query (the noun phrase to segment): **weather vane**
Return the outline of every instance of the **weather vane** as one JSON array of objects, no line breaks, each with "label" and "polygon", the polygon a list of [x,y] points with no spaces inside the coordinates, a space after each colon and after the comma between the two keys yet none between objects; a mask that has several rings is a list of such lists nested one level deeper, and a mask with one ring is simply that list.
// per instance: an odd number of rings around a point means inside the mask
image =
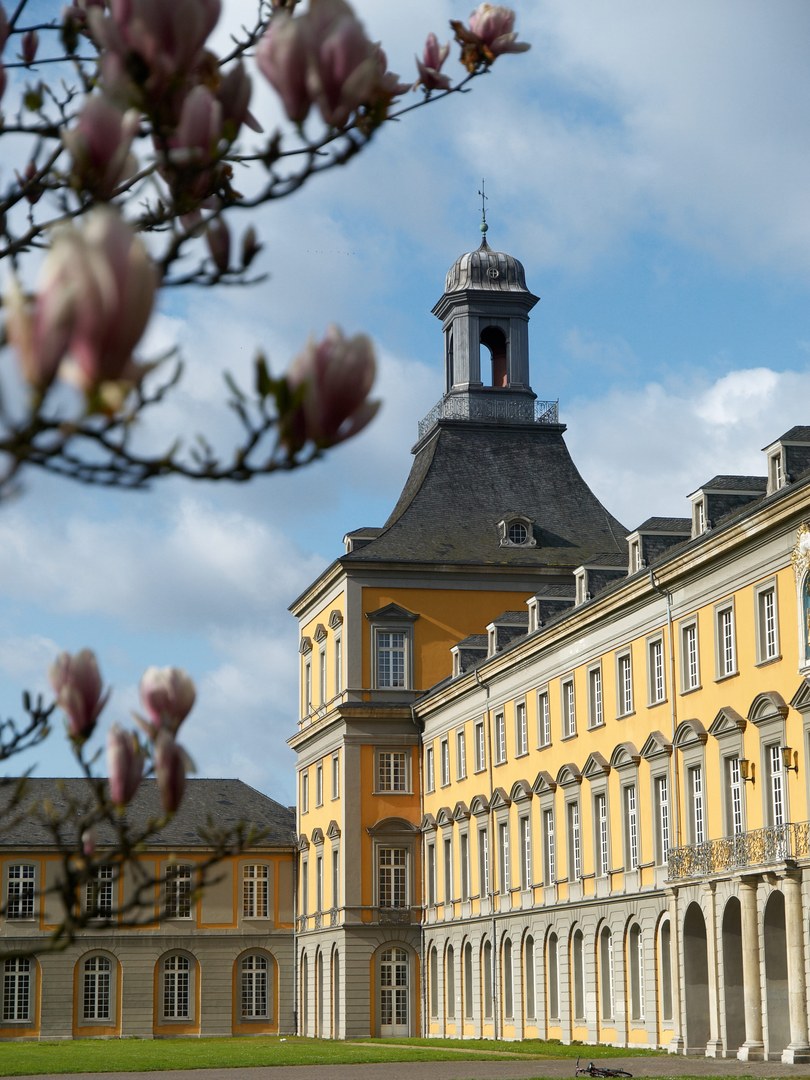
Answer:
[{"label": "weather vane", "polygon": [[477,193],[481,196],[482,202],[482,223],[480,229],[481,233],[485,235],[488,230],[488,226],[486,220],[486,208],[485,204],[488,199],[485,193],[485,180],[482,178],[482,186]]}]

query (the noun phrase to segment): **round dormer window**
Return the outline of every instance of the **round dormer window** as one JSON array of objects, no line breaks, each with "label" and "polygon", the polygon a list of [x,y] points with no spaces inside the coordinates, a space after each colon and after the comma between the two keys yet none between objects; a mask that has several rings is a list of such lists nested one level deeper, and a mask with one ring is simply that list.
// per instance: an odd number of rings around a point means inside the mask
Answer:
[{"label": "round dormer window", "polygon": [[508,527],[508,539],[511,544],[520,546],[525,544],[528,538],[528,530],[525,524],[519,521],[512,521]]}]

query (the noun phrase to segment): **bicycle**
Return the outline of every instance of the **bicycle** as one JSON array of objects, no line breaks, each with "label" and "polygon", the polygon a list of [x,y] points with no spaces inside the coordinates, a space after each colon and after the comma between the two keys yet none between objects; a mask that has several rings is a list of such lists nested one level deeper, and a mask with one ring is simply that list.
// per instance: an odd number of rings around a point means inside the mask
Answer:
[{"label": "bicycle", "polygon": [[630,1078],[633,1074],[625,1070],[606,1066],[596,1066],[592,1061],[585,1067],[580,1067],[580,1059],[578,1058],[576,1064],[575,1077],[584,1076],[595,1078]]}]

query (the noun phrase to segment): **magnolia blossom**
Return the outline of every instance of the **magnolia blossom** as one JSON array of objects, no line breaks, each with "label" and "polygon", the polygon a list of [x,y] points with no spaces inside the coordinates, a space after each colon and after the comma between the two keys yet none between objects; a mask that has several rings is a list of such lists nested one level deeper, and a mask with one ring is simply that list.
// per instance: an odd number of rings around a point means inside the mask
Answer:
[{"label": "magnolia blossom", "polygon": [[39,389],[49,385],[62,359],[69,354],[74,363],[74,378],[84,390],[91,391],[108,381],[134,382],[140,374],[132,359],[132,351],[143,334],[152,309],[156,285],[156,273],[144,246],[132,230],[112,208],[99,207],[87,215],[83,230],[69,225],[57,231],[44,263],[36,299],[30,304],[12,291],[8,335],[18,351],[23,378]]},{"label": "magnolia blossom", "polygon": [[216,96],[222,108],[223,124],[223,136],[230,143],[234,141],[242,125],[245,124],[255,132],[262,133],[262,127],[249,110],[249,105],[252,92],[252,84],[241,60],[223,75],[216,90]]},{"label": "magnolia blossom", "polygon": [[109,697],[109,691],[103,693],[102,680],[95,655],[90,649],[84,649],[72,657],[66,652],[61,653],[49,669],[49,679],[56,696],[57,702],[67,715],[67,728],[71,739],[81,743],[92,734],[99,716]]},{"label": "magnolia blossom", "polygon": [[257,50],[258,67],[280,95],[288,116],[294,123],[303,124],[313,104],[317,106],[325,123],[334,127],[343,127],[358,108],[385,109],[394,97],[408,89],[387,67],[385,55],[379,45],[369,40],[361,23],[345,0],[312,0],[309,11],[304,15],[292,16],[285,11],[277,11]]},{"label": "magnolia blossom", "polygon": [[450,44],[440,46],[435,33],[430,33],[426,40],[422,60],[416,59],[419,76],[417,86],[421,85],[427,90],[446,90],[450,88],[451,82],[450,77],[441,73],[441,68],[449,53]]},{"label": "magnolia blossom", "polygon": [[471,14],[469,28],[457,21],[450,21],[457,39],[462,45],[462,62],[469,71],[473,72],[492,63],[497,56],[507,53],[526,52],[531,46],[527,43],[517,41],[517,34],[514,30],[515,13],[505,6],[483,3]]},{"label": "magnolia blossom", "polygon": [[21,48],[21,56],[24,63],[29,66],[34,62],[38,50],[39,40],[39,36],[36,30],[29,30],[22,35]]},{"label": "magnolia blossom", "polygon": [[164,668],[150,667],[143,675],[140,685],[141,700],[149,718],[148,722],[150,734],[167,731],[174,735],[193,706],[196,696],[194,683],[187,673],[179,668],[169,667]]},{"label": "magnolia blossom", "polygon": [[185,790],[187,772],[193,769],[193,764],[183,748],[178,744],[170,733],[164,730],[159,732],[155,740],[154,751],[154,768],[163,807],[167,813],[174,813],[178,809]]},{"label": "magnolia blossom", "polygon": [[228,224],[221,218],[216,218],[208,223],[205,236],[208,248],[215,266],[220,272],[225,273],[230,267],[231,236]]},{"label": "magnolia blossom", "polygon": [[107,762],[110,797],[115,806],[124,807],[129,803],[137,790],[143,776],[144,764],[144,755],[136,734],[132,731],[126,731],[115,723],[109,731],[107,741]]},{"label": "magnolia blossom", "polygon": [[294,361],[285,378],[296,402],[290,414],[281,418],[281,437],[290,452],[295,453],[310,441],[321,449],[335,445],[356,434],[364,428],[378,411],[379,402],[367,400],[377,371],[372,343],[366,335],[360,334],[347,339],[338,327],[331,325],[320,344],[311,339],[305,349]]},{"label": "magnolia blossom", "polygon": [[123,113],[102,96],[94,95],[88,98],[75,127],[63,132],[61,139],[73,158],[72,177],[77,186],[102,199],[110,198],[120,183],[133,174],[137,167],[137,161],[129,151],[139,127],[139,114],[135,109]]}]

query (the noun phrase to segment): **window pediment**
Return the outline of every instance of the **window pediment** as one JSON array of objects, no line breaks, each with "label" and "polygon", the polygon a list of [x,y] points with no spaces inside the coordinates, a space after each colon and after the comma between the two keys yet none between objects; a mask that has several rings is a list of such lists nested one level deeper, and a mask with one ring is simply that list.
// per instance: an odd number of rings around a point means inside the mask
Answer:
[{"label": "window pediment", "polygon": [[328,633],[325,627],[322,623],[317,624],[317,625],[313,635],[314,641],[319,643],[323,641],[328,637]]},{"label": "window pediment", "polygon": [[299,646],[299,654],[304,655],[310,653],[313,647],[311,637],[305,636],[301,638]]},{"label": "window pediment", "polygon": [[790,705],[798,711],[803,712],[810,711],[810,680],[804,679],[799,688],[791,700]]},{"label": "window pediment", "polygon": [[406,836],[411,837],[419,831],[419,827],[404,819],[400,818],[386,818],[380,820],[367,828],[367,833],[371,836]]},{"label": "window pediment", "polygon": [[471,814],[475,816],[483,816],[489,812],[489,801],[482,795],[476,795],[471,802]]},{"label": "window pediment", "polygon": [[493,793],[490,806],[493,808],[507,807],[511,805],[511,799],[503,787],[496,787]]},{"label": "window pediment", "polygon": [[566,763],[559,770],[557,776],[557,783],[562,787],[569,787],[575,784],[579,785],[582,781],[582,774],[578,767],[573,763]]},{"label": "window pediment", "polygon": [[335,840],[341,836],[341,831],[339,826],[336,821],[333,819],[330,821],[326,831],[326,836],[331,840]]},{"label": "window pediment", "polygon": [[690,719],[681,722],[678,726],[674,736],[673,743],[678,749],[698,743],[704,746],[708,739],[708,733],[700,721],[696,719]]},{"label": "window pediment", "polygon": [[709,728],[709,734],[718,738],[724,735],[731,734],[738,734],[743,733],[748,723],[737,711],[730,707],[722,707]]},{"label": "window pediment", "polygon": [[603,755],[597,751],[591,753],[586,761],[582,771],[583,776],[589,780],[600,779],[609,774],[611,770],[611,765]]},{"label": "window pediment", "polygon": [[534,793],[529,783],[522,779],[515,782],[512,787],[510,793],[511,802],[520,803],[528,801],[532,798]]},{"label": "window pediment", "polygon": [[659,731],[657,730],[650,733],[644,743],[640,751],[641,755],[645,760],[649,760],[657,756],[664,755],[668,757],[672,756],[673,744]]},{"label": "window pediment", "polygon": [[418,613],[414,613],[395,603],[390,603],[374,611],[365,613],[367,619],[376,622],[415,622],[419,617]]},{"label": "window pediment", "polygon": [[464,821],[469,820],[471,813],[470,809],[465,802],[460,801],[456,803],[453,812],[453,816],[456,821]]},{"label": "window pediment", "polygon": [[453,814],[449,806],[443,806],[438,812],[435,819],[438,826],[443,828],[454,825]]},{"label": "window pediment", "polygon": [[331,629],[336,629],[341,626],[344,620],[341,612],[337,609],[333,609],[329,615],[328,624]]},{"label": "window pediment", "polygon": [[624,742],[619,744],[615,747],[610,760],[611,766],[616,769],[637,768],[641,759],[641,756],[633,743],[629,742]]},{"label": "window pediment", "polygon": [[748,719],[757,726],[777,718],[785,719],[790,709],[780,694],[775,691],[766,691],[756,696],[752,703],[748,713]]},{"label": "window pediment", "polygon": [[556,781],[547,770],[541,770],[537,775],[532,786],[535,794],[552,793],[556,791],[557,785]]},{"label": "window pediment", "polygon": [[437,831],[438,826],[438,822],[436,818],[432,813],[428,812],[423,817],[420,823],[419,830],[424,833]]}]

